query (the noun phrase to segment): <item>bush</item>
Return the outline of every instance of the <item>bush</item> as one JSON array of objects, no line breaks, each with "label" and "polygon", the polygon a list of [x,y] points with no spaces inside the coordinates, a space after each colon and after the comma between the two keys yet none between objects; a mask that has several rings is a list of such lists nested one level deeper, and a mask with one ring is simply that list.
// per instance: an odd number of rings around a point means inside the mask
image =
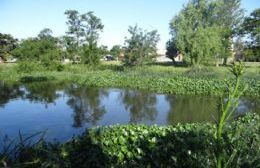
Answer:
[{"label": "bush", "polygon": [[41,64],[44,68],[45,70],[52,71],[63,71],[65,68],[66,67],[59,62],[57,61],[49,61],[51,60],[46,61],[48,60],[41,62]]},{"label": "bush", "polygon": [[[0,153],[1,166],[4,160],[8,166],[17,165],[22,165],[21,167],[56,167],[182,167],[215,167],[215,157],[214,152],[217,147],[217,143],[215,139],[215,126],[212,124],[179,124],[175,126],[157,126],[135,125],[119,125],[95,128],[88,130],[82,135],[64,144],[49,144],[42,142],[32,147],[22,148],[23,152],[17,150],[15,159],[12,159]],[[225,140],[225,156],[229,157],[236,153],[236,162],[232,163],[232,167],[256,167],[260,158],[260,153],[259,149],[260,141],[259,135],[260,129],[260,119],[258,115],[248,115],[229,124],[223,133]]]},{"label": "bush", "polygon": [[22,61],[21,63],[20,61],[16,67],[16,71],[19,73],[30,73],[34,71],[41,70],[41,67],[38,63],[26,61]]}]

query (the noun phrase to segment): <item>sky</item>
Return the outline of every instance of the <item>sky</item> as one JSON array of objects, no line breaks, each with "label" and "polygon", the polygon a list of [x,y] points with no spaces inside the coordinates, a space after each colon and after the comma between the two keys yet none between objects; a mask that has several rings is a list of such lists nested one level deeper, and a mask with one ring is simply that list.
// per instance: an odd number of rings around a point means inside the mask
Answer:
[{"label": "sky", "polygon": [[[169,31],[169,22],[181,9],[183,5],[189,1],[187,0],[0,0],[0,33],[5,33],[10,34],[17,38],[21,39],[30,37],[34,37],[44,28],[50,28],[53,32],[54,36],[63,36],[67,30],[66,20],[67,19],[64,13],[67,9],[72,9],[77,10],[81,13],[86,13],[89,11],[93,11],[95,15],[99,17],[104,25],[105,26],[103,31],[100,35],[99,45],[105,45],[110,48],[114,45],[123,45],[125,38],[129,35],[127,30],[130,25],[133,26],[136,24],[140,27],[149,31],[156,29],[160,35],[160,41],[157,48],[161,51],[165,50],[165,42],[170,38]],[[242,0],[242,6],[246,11],[247,15],[255,9],[260,7],[260,0]]]}]

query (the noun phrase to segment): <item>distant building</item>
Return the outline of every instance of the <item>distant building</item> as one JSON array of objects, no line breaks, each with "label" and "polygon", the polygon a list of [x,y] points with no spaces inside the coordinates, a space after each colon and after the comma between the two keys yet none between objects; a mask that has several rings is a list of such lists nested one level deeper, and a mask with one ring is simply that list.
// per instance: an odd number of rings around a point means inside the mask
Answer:
[{"label": "distant building", "polygon": [[156,58],[156,62],[172,62],[172,60],[164,55],[162,56],[160,56]]},{"label": "distant building", "polygon": [[183,62],[183,56],[180,52],[174,59],[176,62]]}]

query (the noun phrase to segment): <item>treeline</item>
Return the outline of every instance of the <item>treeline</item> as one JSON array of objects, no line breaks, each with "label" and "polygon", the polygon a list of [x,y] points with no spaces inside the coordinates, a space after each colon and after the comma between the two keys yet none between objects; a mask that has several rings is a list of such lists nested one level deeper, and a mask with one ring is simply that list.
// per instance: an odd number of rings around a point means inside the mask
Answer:
[{"label": "treeline", "polygon": [[250,61],[260,61],[260,10],[259,8],[255,10],[247,17],[244,16],[244,10],[240,7],[241,0],[190,0],[176,16],[170,21],[170,32],[172,37],[167,44],[167,56],[173,60],[179,55],[183,55],[183,60],[191,64],[210,64],[215,63],[217,66],[222,58],[224,64],[226,64],[228,58],[232,56],[236,59]]},{"label": "treeline", "polygon": [[156,30],[150,31],[143,30],[136,25],[134,26],[129,26],[130,37],[125,39],[126,46],[117,45],[113,46],[111,50],[108,50],[107,46],[98,46],[99,35],[103,30],[104,26],[102,23],[101,19],[95,16],[93,12],[90,12],[82,14],[75,10],[68,10],[64,13],[67,17],[67,22],[68,29],[63,37],[54,37],[51,29],[45,28],[39,32],[38,36],[33,38],[29,38],[19,41],[10,35],[6,34],[0,34],[1,50],[0,56],[3,60],[7,60],[13,57],[17,58],[21,61],[29,62],[36,62],[40,63],[46,67],[61,63],[61,61],[69,60],[73,63],[81,63],[91,65],[97,65],[102,57],[109,54],[113,57],[110,59],[118,59],[121,54],[121,59],[125,65],[132,65],[148,63],[153,61],[156,56],[156,45],[159,40],[159,36]]},{"label": "treeline", "polygon": [[[210,64],[214,64],[218,65],[221,61],[226,65],[228,58],[234,58],[239,60],[252,61],[260,61],[260,19],[260,8],[256,9],[247,17],[244,16],[244,10],[240,7],[241,0],[190,0],[182,9],[170,22],[170,31],[171,37],[167,44],[167,50],[166,55],[175,62],[175,58],[181,55],[183,62],[191,65],[202,64],[206,65]],[[23,61],[38,62],[47,67],[54,64],[59,64],[63,61],[69,61],[73,63],[79,63],[91,65],[95,65],[99,64],[101,58],[107,55],[111,55],[111,59],[116,59],[121,61],[126,65],[140,65],[153,62],[157,56],[157,50],[156,46],[160,38],[157,30],[147,31],[137,26],[129,26],[128,31],[130,35],[125,41],[125,46],[117,45],[113,46],[109,51],[107,46],[98,45],[99,36],[102,32],[104,28],[101,19],[95,16],[93,12],[88,12],[82,14],[75,10],[68,10],[64,13],[67,18],[67,29],[66,34],[60,37],[54,37],[51,30],[46,28],[39,32],[38,37],[29,38],[19,41],[10,35],[0,33],[0,60],[9,60],[13,57]]]}]

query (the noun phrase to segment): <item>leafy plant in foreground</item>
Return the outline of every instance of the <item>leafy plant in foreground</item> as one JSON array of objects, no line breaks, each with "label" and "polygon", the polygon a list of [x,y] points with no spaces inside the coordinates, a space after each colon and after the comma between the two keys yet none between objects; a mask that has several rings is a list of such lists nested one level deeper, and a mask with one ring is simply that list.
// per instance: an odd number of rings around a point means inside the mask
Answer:
[{"label": "leafy plant in foreground", "polygon": [[235,157],[236,153],[237,152],[233,152],[229,159],[227,160],[224,155],[224,151],[223,142],[224,141],[223,134],[223,130],[227,123],[227,122],[234,113],[239,103],[239,98],[242,96],[246,89],[246,87],[240,88],[241,82],[241,78],[244,72],[244,66],[241,62],[237,63],[235,62],[231,70],[231,71],[235,77],[235,79],[233,83],[227,83],[227,95],[228,97],[225,103],[222,103],[220,109],[220,116],[219,120],[217,124],[216,138],[217,144],[216,156],[217,162],[216,166],[217,168],[226,167],[230,167]]}]

